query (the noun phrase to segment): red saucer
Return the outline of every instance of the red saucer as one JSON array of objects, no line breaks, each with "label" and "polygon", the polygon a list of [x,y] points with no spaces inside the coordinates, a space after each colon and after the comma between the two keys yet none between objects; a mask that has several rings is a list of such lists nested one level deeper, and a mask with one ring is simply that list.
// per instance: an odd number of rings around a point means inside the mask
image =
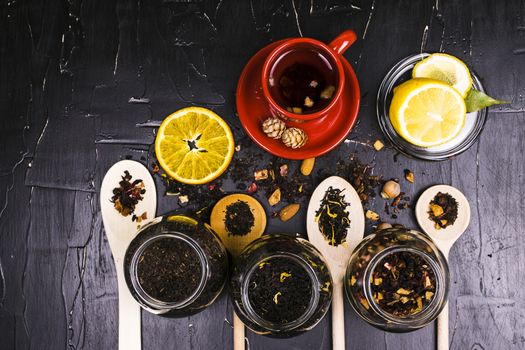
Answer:
[{"label": "red saucer", "polygon": [[262,148],[270,153],[283,158],[292,159],[303,159],[320,156],[332,150],[344,140],[356,122],[359,109],[360,93],[356,76],[349,63],[341,56],[345,72],[346,86],[353,86],[358,88],[345,88],[339,102],[334,108],[334,112],[326,117],[300,123],[294,122],[286,122],[288,127],[295,126],[304,130],[308,136],[308,142],[302,148],[296,149],[288,148],[279,140],[275,140],[266,136],[262,130],[262,122],[271,115],[266,101],[263,95],[261,80],[261,72],[264,61],[271,51],[283,41],[278,41],[263,48],[253,56],[243,70],[237,86],[236,95],[237,110],[241,123],[250,138]]}]

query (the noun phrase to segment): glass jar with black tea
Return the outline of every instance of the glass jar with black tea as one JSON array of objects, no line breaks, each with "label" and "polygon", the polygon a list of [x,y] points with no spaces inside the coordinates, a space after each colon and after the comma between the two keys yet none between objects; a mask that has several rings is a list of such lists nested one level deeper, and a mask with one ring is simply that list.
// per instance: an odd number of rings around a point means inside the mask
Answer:
[{"label": "glass jar with black tea", "polygon": [[133,296],[144,309],[155,314],[160,314],[178,317],[194,314],[211,304],[218,297],[224,286],[228,272],[228,259],[226,251],[219,239],[208,225],[188,216],[182,215],[171,215],[157,219],[142,228],[130,244],[126,252],[124,260],[124,270],[126,282]]},{"label": "glass jar with black tea", "polygon": [[445,305],[449,286],[449,271],[447,262],[444,256],[430,238],[419,232],[412,230],[392,228],[379,231],[366,237],[355,249],[349,261],[345,278],[345,291],[352,307],[362,319],[374,326],[387,331],[396,332],[407,332],[421,328],[432,322],[439,314]]},{"label": "glass jar with black tea", "polygon": [[329,308],[332,296],[332,279],[325,261],[320,252],[306,240],[282,234],[264,236],[250,244],[235,260],[232,275],[230,281],[230,289],[235,311],[244,324],[257,333],[277,337],[288,337],[297,335],[312,328],[320,322]]}]

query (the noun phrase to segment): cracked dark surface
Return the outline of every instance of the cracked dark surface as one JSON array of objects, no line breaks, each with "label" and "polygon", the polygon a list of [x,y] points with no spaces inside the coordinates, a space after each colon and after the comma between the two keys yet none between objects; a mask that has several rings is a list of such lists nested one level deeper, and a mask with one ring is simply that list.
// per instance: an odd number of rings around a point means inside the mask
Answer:
[{"label": "cracked dark surface", "polygon": [[[222,0],[208,1],[42,0],[8,0],[0,3],[0,349],[115,349],[117,344],[117,288],[114,266],[101,221],[97,191],[104,173],[112,164],[128,155],[137,160],[149,157],[157,123],[176,109],[196,103],[213,109],[231,124],[237,142],[242,144],[241,155],[262,153],[244,134],[235,114],[235,84],[245,63],[260,47],[280,38],[303,35],[328,42],[344,29],[353,28],[360,39],[345,55],[357,72],[362,92],[359,121],[346,142],[317,162],[316,169],[327,168],[341,157],[356,153],[361,159],[375,162],[375,173],[388,177],[402,177],[405,167],[414,171],[416,182],[402,189],[413,198],[431,184],[446,183],[458,187],[470,200],[472,211],[471,225],[451,252],[450,338],[452,349],[523,349],[525,345],[525,264],[524,235],[525,147],[525,4],[523,0],[423,1],[327,0],[244,1]],[[369,145],[381,135],[375,119],[375,94],[382,78],[395,61],[420,51],[446,51],[461,58],[481,77],[488,93],[513,103],[491,110],[483,135],[469,151],[443,163],[428,163],[399,156],[396,162],[391,147],[377,153]],[[165,319],[143,312],[143,349],[229,349],[232,343],[231,308],[225,293],[209,309],[185,319]],[[434,349],[434,327],[403,335],[384,333],[365,324],[346,307],[347,349]],[[247,332],[250,349],[331,349],[330,316],[312,331],[291,340],[270,339]],[[305,211],[286,224],[270,218],[268,232],[304,230]],[[159,215],[177,207],[177,197],[159,197]],[[417,226],[412,213],[404,211],[397,221],[408,226]],[[369,208],[381,213],[382,198],[371,200]],[[234,191],[234,185],[226,179],[224,189]],[[262,156],[259,164],[266,164],[268,156]]]}]

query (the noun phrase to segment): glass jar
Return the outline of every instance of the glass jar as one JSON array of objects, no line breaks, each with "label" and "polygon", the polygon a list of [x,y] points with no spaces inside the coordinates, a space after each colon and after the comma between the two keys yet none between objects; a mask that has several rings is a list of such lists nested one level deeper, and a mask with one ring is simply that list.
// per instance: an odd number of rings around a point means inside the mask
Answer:
[{"label": "glass jar", "polygon": [[[379,125],[384,135],[399,152],[409,156],[426,160],[438,161],[448,159],[465,151],[471,147],[478,139],[484,127],[488,113],[487,107],[478,111],[467,113],[465,123],[460,133],[452,140],[440,145],[432,147],[422,147],[414,145],[403,139],[395,130],[390,120],[389,111],[394,89],[400,84],[412,78],[412,70],[416,64],[430,55],[429,53],[421,53],[404,58],[391,69],[384,78],[379,88],[377,97],[376,108],[377,116]],[[485,92],[484,88],[480,80],[471,69],[472,87],[478,91]]]},{"label": "glass jar", "polygon": [[210,305],[222,291],[228,274],[228,259],[226,251],[220,240],[208,225],[185,215],[172,215],[158,218],[141,228],[137,235],[128,246],[124,259],[124,272],[127,285],[132,295],[143,308],[151,313],[179,317],[191,315]]},{"label": "glass jar", "polygon": [[[407,332],[421,328],[432,322],[440,313],[446,302],[449,285],[449,271],[446,259],[434,243],[425,235],[417,231],[397,228],[390,228],[375,233],[364,238],[354,251],[349,261],[345,278],[345,291],[352,307],[363,320],[376,327],[390,332]],[[400,265],[391,262],[396,260]],[[413,288],[405,287],[410,284]]]},{"label": "glass jar", "polygon": [[332,279],[326,263],[320,252],[306,240],[282,234],[273,234],[264,236],[250,244],[235,261],[230,282],[230,290],[235,311],[244,324],[257,333],[277,337],[290,337],[311,329],[318,324],[325,315],[330,306],[332,295]]}]

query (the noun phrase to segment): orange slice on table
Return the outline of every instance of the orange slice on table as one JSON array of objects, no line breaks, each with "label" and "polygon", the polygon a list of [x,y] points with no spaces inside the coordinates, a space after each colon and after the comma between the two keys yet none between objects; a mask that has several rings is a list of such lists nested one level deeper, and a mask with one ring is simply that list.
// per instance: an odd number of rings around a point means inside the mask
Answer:
[{"label": "orange slice on table", "polygon": [[155,143],[155,151],[159,164],[168,175],[179,182],[196,185],[209,182],[220,176],[227,168],[231,161],[234,151],[234,141],[232,133],[226,122],[219,116],[209,109],[198,107],[189,107],[174,112],[164,120],[159,128]]}]

